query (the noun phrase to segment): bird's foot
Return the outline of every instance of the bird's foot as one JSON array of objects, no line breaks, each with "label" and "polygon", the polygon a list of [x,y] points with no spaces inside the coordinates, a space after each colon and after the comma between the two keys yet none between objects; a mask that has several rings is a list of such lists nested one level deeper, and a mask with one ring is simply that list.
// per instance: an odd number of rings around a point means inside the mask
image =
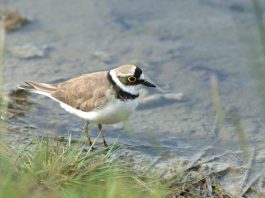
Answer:
[{"label": "bird's foot", "polygon": [[104,139],[103,143],[105,147],[108,147],[108,145],[106,141]]}]

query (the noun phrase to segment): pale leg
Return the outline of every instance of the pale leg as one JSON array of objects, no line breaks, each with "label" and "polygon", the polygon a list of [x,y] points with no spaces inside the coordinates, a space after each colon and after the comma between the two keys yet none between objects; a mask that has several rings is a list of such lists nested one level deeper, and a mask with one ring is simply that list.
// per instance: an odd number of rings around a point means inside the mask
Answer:
[{"label": "pale leg", "polygon": [[107,147],[108,147],[108,144],[106,142],[102,129],[102,125],[100,124],[98,124],[99,133],[101,134],[103,141],[104,146]]},{"label": "pale leg", "polygon": [[88,142],[91,147],[92,143],[92,142],[90,138],[89,131],[88,127],[89,123],[90,122],[86,121],[84,127],[83,128],[84,134],[86,138],[86,142]]}]

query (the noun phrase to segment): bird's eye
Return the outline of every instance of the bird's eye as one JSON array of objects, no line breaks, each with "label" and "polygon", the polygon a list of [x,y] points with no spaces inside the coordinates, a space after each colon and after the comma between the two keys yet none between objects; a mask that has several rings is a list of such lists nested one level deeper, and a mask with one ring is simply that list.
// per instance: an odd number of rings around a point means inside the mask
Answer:
[{"label": "bird's eye", "polygon": [[136,82],[136,77],[133,76],[129,76],[128,78],[128,82],[132,83]]}]

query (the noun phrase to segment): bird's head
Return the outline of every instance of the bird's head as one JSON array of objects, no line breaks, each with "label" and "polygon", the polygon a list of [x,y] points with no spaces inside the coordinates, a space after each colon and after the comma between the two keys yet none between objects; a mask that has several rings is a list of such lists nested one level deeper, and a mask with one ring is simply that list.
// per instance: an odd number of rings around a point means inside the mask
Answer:
[{"label": "bird's head", "polygon": [[124,91],[126,91],[133,94],[137,94],[138,93],[139,85],[142,85],[148,87],[157,87],[154,84],[146,80],[145,80],[143,72],[140,68],[134,65],[126,64],[128,65],[123,65],[119,67],[112,69],[109,73],[112,80],[116,85]]}]

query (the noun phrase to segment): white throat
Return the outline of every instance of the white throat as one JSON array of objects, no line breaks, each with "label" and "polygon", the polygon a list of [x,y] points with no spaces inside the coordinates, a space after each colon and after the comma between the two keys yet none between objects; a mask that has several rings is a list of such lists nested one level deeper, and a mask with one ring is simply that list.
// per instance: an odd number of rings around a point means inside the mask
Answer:
[{"label": "white throat", "polygon": [[137,85],[133,86],[127,86],[122,83],[121,82],[118,78],[116,74],[112,69],[110,72],[110,75],[112,79],[120,89],[124,91],[134,95],[138,95],[139,93],[138,87]]}]

